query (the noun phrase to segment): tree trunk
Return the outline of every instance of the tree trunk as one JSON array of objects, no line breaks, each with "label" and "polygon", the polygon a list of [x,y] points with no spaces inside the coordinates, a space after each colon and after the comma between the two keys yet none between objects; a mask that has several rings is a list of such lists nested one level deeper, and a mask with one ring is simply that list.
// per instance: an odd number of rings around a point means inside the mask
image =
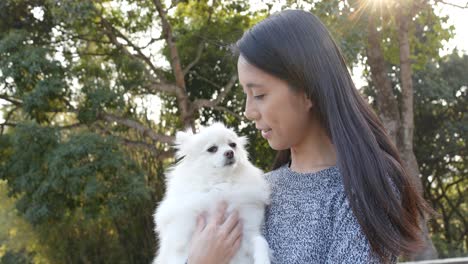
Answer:
[{"label": "tree trunk", "polygon": [[[410,57],[409,30],[409,24],[411,20],[410,12],[405,9],[405,5],[402,4],[397,15],[398,34],[400,62],[400,74],[402,95],[401,106],[401,121],[399,142],[402,159],[406,168],[419,192],[422,194],[423,190],[421,181],[419,177],[420,173],[419,168],[413,149],[414,120],[413,99],[414,89],[413,91],[411,62]],[[426,219],[422,219],[421,224],[423,232],[423,238],[426,243],[425,249],[413,257],[414,260],[423,260],[437,258],[437,252],[429,235]]]},{"label": "tree trunk", "polygon": [[397,100],[394,94],[391,82],[387,75],[387,71],[382,49],[380,43],[381,37],[377,29],[375,21],[376,12],[369,14],[368,31],[368,40],[367,57],[371,72],[371,77],[377,90],[376,95],[376,101],[378,114],[383,124],[393,143],[397,146],[397,137],[399,129],[400,119]]},{"label": "tree trunk", "polygon": [[[400,7],[398,16],[397,14],[400,51],[400,65],[402,96],[401,106],[399,107],[398,102],[395,96],[391,82],[387,74],[386,64],[380,43],[381,37],[377,27],[376,21],[380,18],[375,10],[369,14],[368,33],[368,46],[367,50],[368,62],[371,72],[371,76],[377,91],[376,96],[376,100],[379,116],[385,127],[392,141],[398,148],[405,167],[419,192],[423,192],[421,181],[419,177],[419,167],[413,149],[414,118],[413,105],[413,96],[412,75],[410,57],[409,34],[409,24],[411,17]],[[429,236],[427,225],[424,218],[421,223],[421,227],[423,231],[423,239],[427,245],[425,249],[419,254],[412,257],[414,259],[431,259],[437,257],[437,252]]]},{"label": "tree trunk", "polygon": [[162,25],[163,31],[163,35],[169,48],[170,56],[171,57],[170,61],[173,72],[175,79],[176,85],[178,88],[176,92],[176,95],[181,116],[182,122],[185,128],[190,128],[195,129],[194,125],[195,117],[195,109],[193,108],[186,91],[186,86],[184,77],[184,73],[182,68],[180,59],[176,45],[175,40],[172,33],[172,28],[168,21],[166,12],[163,8],[163,5],[160,0],[152,0],[161,18]]}]

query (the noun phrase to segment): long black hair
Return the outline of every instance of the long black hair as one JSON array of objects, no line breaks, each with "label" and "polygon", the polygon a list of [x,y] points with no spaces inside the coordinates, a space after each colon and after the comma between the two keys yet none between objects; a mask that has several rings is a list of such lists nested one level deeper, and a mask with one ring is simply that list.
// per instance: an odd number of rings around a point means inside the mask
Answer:
[{"label": "long black hair", "polygon": [[[390,256],[409,255],[418,251],[424,247],[420,222],[426,212],[431,212],[430,208],[416,189],[415,185],[403,166],[395,146],[391,141],[379,119],[359,93],[352,80],[341,52],[326,28],[318,18],[309,12],[298,10],[286,10],[269,17],[245,32],[235,46],[239,54],[251,64],[262,70],[287,82],[292,89],[304,91],[314,104],[316,113],[322,125],[326,130],[337,151],[337,164],[343,176],[344,187],[351,207],[373,250],[386,262]],[[290,161],[290,150],[279,150],[273,168],[277,168]]]}]

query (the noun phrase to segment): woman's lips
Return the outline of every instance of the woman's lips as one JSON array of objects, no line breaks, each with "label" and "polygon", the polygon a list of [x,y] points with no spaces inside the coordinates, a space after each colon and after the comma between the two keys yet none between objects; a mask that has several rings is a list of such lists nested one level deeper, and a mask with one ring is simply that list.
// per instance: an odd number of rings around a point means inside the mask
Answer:
[{"label": "woman's lips", "polygon": [[263,138],[267,139],[271,137],[271,135],[272,129],[262,129],[261,132]]}]

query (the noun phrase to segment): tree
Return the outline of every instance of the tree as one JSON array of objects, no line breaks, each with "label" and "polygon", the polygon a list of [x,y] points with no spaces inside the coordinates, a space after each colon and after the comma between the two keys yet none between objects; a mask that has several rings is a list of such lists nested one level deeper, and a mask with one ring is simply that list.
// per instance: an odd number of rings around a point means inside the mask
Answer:
[{"label": "tree", "polygon": [[448,257],[463,256],[468,250],[468,224],[467,219],[468,209],[467,205],[468,171],[467,165],[468,157],[466,138],[462,136],[468,129],[468,121],[466,115],[468,78],[465,72],[468,65],[468,55],[460,56],[456,50],[452,53],[435,62],[430,62],[422,69],[415,71],[413,79],[415,86],[415,153],[420,164],[425,197],[440,214],[430,222],[430,226],[433,240],[441,257]]},{"label": "tree", "polygon": [[32,260],[36,263],[47,263],[47,259],[44,256],[44,249],[39,242],[30,224],[16,214],[15,205],[15,200],[7,196],[7,183],[4,181],[0,181],[0,198],[2,202],[0,206],[0,263],[28,263]]},{"label": "tree", "polygon": [[[236,125],[241,123],[242,99],[238,91],[232,91],[237,79],[232,58],[227,55],[228,45],[240,37],[245,28],[251,25],[255,14],[248,12],[247,1],[218,1],[211,4],[206,1],[176,1],[167,7],[160,1],[63,1],[41,0],[34,1],[8,0],[0,3],[0,74],[0,98],[7,104],[1,107],[6,121],[0,124],[1,134],[0,178],[7,181],[9,195],[15,199],[18,212],[32,225],[41,242],[54,249],[47,252],[47,258],[54,262],[110,262],[141,263],[150,262],[156,248],[151,215],[164,190],[163,171],[172,161],[172,144],[174,132],[187,126],[194,127],[199,116],[202,123],[208,122],[208,114]],[[159,124],[150,119],[136,106],[136,99],[157,94],[163,101]],[[230,110],[223,104],[233,104]]]}]

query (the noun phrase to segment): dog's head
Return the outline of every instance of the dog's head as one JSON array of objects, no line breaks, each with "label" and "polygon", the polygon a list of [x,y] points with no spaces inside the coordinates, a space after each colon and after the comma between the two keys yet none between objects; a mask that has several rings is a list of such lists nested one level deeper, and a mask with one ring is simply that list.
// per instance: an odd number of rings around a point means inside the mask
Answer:
[{"label": "dog's head", "polygon": [[246,137],[238,137],[235,132],[227,128],[222,123],[216,123],[210,126],[201,128],[199,133],[194,134],[190,131],[181,132],[177,132],[176,137],[176,146],[177,150],[176,155],[177,158],[183,158],[183,162],[194,162],[208,170],[217,169],[231,169],[236,167],[239,163],[247,161],[248,157],[245,148],[247,141]]}]

